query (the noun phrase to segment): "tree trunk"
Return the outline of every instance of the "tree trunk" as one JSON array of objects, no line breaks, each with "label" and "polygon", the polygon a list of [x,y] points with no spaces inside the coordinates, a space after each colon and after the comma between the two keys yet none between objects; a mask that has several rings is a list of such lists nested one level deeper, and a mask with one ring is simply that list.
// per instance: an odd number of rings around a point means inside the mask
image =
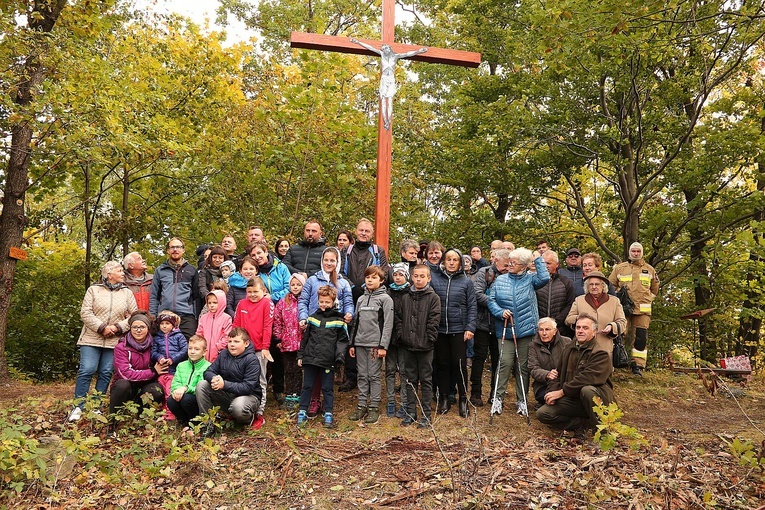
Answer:
[{"label": "tree trunk", "polygon": [[[753,241],[749,256],[749,268],[746,277],[745,293],[746,297],[742,304],[742,311],[740,315],[738,332],[736,340],[736,355],[748,355],[753,362],[756,358],[762,325],[762,319],[753,315],[761,306],[761,299],[759,295],[761,287],[759,283],[762,277],[760,269],[765,261],[761,254],[763,239],[762,223],[765,218],[765,206],[760,205],[755,211],[752,221],[752,229]],[[757,163],[757,189],[760,194],[765,194],[765,156],[761,155]],[[761,133],[765,135],[765,117],[761,122]]]},{"label": "tree trunk", "polygon": [[122,259],[129,253],[129,239],[128,230],[125,226],[125,224],[128,220],[129,191],[130,187],[130,173],[127,165],[125,163],[122,182],[123,187],[122,206],[122,229],[121,227],[122,235]]},{"label": "tree trunk", "polygon": [[[711,298],[711,291],[708,284],[708,270],[704,250],[706,245],[704,232],[697,223],[689,225],[688,230],[690,238],[695,240],[690,247],[691,268],[694,284],[694,298],[695,310],[708,309]],[[702,318],[698,320],[699,348],[699,355],[701,359],[712,363],[716,363],[717,353],[717,345],[715,340],[708,337],[708,328],[706,319]],[[683,190],[686,202],[687,213],[689,217],[695,217],[699,215],[699,208],[703,208],[703,205],[690,206],[699,193],[694,189],[687,189]]]},{"label": "tree trunk", "polygon": [[[25,196],[28,184],[30,156],[33,149],[32,145],[33,129],[31,122],[34,117],[34,112],[24,115],[23,119],[14,123],[11,127],[11,147],[6,172],[2,203],[3,207],[0,216],[0,380],[9,380],[9,374],[5,349],[7,333],[8,316],[16,264],[16,260],[10,257],[10,248],[21,247],[24,229],[27,222],[25,211]],[[41,85],[44,75],[44,69],[37,51],[30,51],[30,55],[24,61],[18,80],[18,86],[12,99],[22,112],[33,102],[35,90]],[[35,1],[27,19],[29,32],[42,33],[50,32],[68,0],[50,0],[45,2]]]}]

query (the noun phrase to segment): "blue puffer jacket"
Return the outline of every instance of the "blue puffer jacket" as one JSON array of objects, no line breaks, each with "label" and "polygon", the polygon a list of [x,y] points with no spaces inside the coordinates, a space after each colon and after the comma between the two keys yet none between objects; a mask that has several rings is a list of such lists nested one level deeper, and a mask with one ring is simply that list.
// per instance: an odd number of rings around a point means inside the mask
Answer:
[{"label": "blue puffer jacket", "polygon": [[354,314],[354,307],[351,287],[348,281],[339,274],[337,280],[338,284],[336,288],[330,281],[326,279],[323,272],[319,271],[309,278],[304,286],[298,301],[298,312],[299,320],[305,320],[319,309],[318,302],[318,290],[321,286],[328,285],[333,287],[337,290],[338,294],[336,302],[336,308],[343,316],[347,313]]},{"label": "blue puffer jacket", "polygon": [[[510,310],[513,314],[516,337],[521,338],[536,334],[539,317],[535,290],[544,286],[549,280],[549,274],[542,256],[536,258],[534,262],[537,272],[533,273],[527,270],[518,274],[508,273],[497,277],[490,289],[488,306],[490,311],[495,318],[495,327],[497,338],[502,338],[504,321],[502,317],[504,310]],[[509,325],[506,332],[508,338],[513,338]]]},{"label": "blue puffer jacket", "polygon": [[[477,319],[477,304],[473,282],[464,272],[464,266],[461,265],[460,270],[449,276],[443,269],[431,265],[431,286],[441,300],[441,320],[439,326],[439,334],[451,334],[462,333],[466,331],[475,332]],[[462,254],[457,250],[446,250],[458,252],[462,262]]]}]

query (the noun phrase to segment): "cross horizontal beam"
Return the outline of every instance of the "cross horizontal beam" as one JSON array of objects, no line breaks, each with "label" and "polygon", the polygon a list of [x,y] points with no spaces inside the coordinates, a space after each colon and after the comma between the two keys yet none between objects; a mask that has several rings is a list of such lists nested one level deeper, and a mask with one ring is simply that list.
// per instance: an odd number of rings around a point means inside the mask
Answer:
[{"label": "cross horizontal beam", "polygon": [[[378,55],[356,44],[350,42],[350,38],[292,31],[291,36],[291,47],[296,48],[329,51],[372,56],[378,57]],[[455,65],[472,68],[480,66],[481,53],[444,49],[433,47],[428,47],[427,52],[408,58],[410,60],[425,62]],[[395,53],[403,53],[423,47],[422,46],[394,43],[389,43]],[[382,43],[378,40],[360,39],[359,40],[376,47]]]}]

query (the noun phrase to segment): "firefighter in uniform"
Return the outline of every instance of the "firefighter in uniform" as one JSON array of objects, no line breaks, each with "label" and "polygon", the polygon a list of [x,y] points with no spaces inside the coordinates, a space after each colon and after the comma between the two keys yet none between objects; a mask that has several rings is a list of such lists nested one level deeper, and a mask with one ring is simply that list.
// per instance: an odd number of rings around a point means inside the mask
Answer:
[{"label": "firefighter in uniform", "polygon": [[635,375],[642,376],[642,372],[646,365],[647,353],[647,332],[650,322],[652,302],[655,298],[659,288],[659,279],[654,268],[643,260],[643,247],[638,241],[630,244],[629,255],[630,262],[623,262],[616,265],[609,278],[617,293],[625,286],[629,296],[634,303],[634,307],[631,315],[627,315],[626,345],[632,347],[630,368]]}]

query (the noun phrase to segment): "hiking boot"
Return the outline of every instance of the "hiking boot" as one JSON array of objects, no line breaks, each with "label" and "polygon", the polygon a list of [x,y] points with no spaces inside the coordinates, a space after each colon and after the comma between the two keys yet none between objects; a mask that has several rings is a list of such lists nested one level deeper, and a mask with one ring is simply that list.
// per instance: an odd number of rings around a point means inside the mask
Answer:
[{"label": "hiking boot", "polygon": [[449,399],[440,399],[438,403],[437,412],[442,415],[448,413],[451,407],[451,405],[448,400]]},{"label": "hiking boot", "polygon": [[286,410],[293,410],[299,406],[299,402],[300,396],[293,394],[285,397],[283,408]]},{"label": "hiking boot", "polygon": [[483,407],[484,404],[482,399],[480,395],[471,395],[470,399],[469,400],[470,404],[471,404],[476,407]]},{"label": "hiking boot", "polygon": [[368,412],[364,421],[367,424],[373,424],[378,422],[380,414],[378,408],[369,408]]},{"label": "hiking boot", "polygon": [[468,416],[468,406],[467,404],[468,400],[466,396],[460,396],[459,399],[459,416],[464,418]]},{"label": "hiking boot", "polygon": [[275,393],[274,396],[275,401],[276,401],[280,408],[281,407],[282,407],[285,402],[285,395],[282,393]]},{"label": "hiking boot", "polygon": [[422,416],[417,423],[417,427],[421,429],[428,428],[431,426],[429,417],[423,416]]},{"label": "hiking boot", "polygon": [[406,411],[405,406],[402,404],[398,409],[396,413],[395,412],[395,417],[401,419],[405,418],[408,414]]},{"label": "hiking boot", "polygon": [[404,427],[407,427],[411,425],[415,422],[415,420],[412,416],[408,415],[406,415],[401,422],[400,425]]},{"label": "hiking boot", "polygon": [[324,419],[323,426],[326,428],[333,428],[335,427],[335,423],[333,417],[333,413],[329,412],[325,412],[324,415]]},{"label": "hiking boot", "polygon": [[307,413],[307,418],[313,418],[317,416],[321,412],[322,406],[323,408],[321,401],[318,399],[312,399],[310,402]]},{"label": "hiking boot", "polygon": [[265,423],[265,420],[262,414],[256,414],[252,421],[250,426],[252,430],[260,430]]},{"label": "hiking boot", "polygon": [[630,367],[632,374],[637,375],[635,376],[642,377],[643,375],[643,369],[639,366],[634,362],[635,361],[631,362]]},{"label": "hiking boot", "polygon": [[528,411],[527,406],[525,402],[518,402],[517,405],[517,414],[523,416],[528,416]]},{"label": "hiking boot", "polygon": [[308,418],[307,414],[305,410],[300,410],[297,415],[297,425],[298,427],[302,427],[306,425],[307,423]]},{"label": "hiking boot", "polygon": [[386,415],[387,417],[391,418],[395,416],[396,414],[396,407],[395,402],[390,402],[387,404]]},{"label": "hiking boot", "polygon": [[448,401],[450,405],[453,405],[457,403],[457,397],[456,393],[450,393],[448,397]]},{"label": "hiking boot", "polygon": [[365,417],[366,416],[368,411],[367,407],[358,406],[354,412],[350,415],[349,415],[348,419],[352,421],[358,421]]}]

